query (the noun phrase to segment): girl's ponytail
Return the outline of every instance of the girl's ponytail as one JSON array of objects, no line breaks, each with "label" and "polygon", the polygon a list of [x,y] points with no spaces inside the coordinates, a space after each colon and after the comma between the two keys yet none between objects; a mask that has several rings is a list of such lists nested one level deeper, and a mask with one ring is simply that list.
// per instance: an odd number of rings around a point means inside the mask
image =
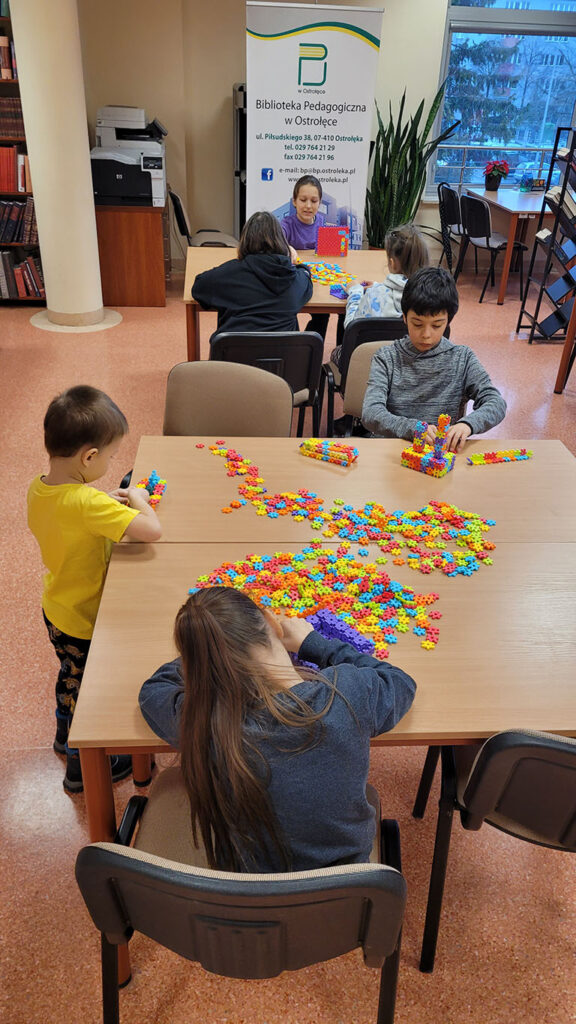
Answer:
[{"label": "girl's ponytail", "polygon": [[388,258],[392,257],[400,267],[400,271],[405,277],[409,277],[418,270],[429,265],[429,253],[425,242],[419,230],[413,225],[407,224],[391,230],[385,235],[384,247]]}]

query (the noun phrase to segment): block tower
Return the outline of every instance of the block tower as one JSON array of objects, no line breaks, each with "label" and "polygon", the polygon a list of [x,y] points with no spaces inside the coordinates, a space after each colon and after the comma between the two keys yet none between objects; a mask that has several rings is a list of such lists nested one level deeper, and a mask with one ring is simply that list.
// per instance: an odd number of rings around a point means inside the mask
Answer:
[{"label": "block tower", "polygon": [[455,454],[446,451],[446,436],[451,418],[446,414],[441,414],[438,419],[437,433],[432,446],[426,443],[424,439],[429,425],[422,421],[418,421],[412,445],[402,450],[401,459],[401,464],[406,467],[436,477],[442,477],[454,467]]}]

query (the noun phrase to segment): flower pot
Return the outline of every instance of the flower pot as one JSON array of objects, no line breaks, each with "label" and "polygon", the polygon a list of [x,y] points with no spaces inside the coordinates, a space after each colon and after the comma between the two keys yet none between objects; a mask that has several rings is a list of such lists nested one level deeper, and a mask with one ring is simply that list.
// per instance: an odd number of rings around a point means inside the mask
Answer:
[{"label": "flower pot", "polygon": [[485,191],[497,191],[499,187],[501,180],[501,176],[497,174],[490,173],[490,174],[485,175]]}]

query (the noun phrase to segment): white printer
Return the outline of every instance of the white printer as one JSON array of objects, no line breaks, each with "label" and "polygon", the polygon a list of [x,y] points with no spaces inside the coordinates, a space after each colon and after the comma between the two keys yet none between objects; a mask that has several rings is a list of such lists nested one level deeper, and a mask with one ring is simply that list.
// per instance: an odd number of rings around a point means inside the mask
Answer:
[{"label": "white printer", "polygon": [[91,151],[91,161],[95,203],[164,206],[166,202],[165,146],[163,140],[168,132],[158,120],[147,121],[145,109],[126,106],[106,106],[98,109],[96,123],[96,145]]}]

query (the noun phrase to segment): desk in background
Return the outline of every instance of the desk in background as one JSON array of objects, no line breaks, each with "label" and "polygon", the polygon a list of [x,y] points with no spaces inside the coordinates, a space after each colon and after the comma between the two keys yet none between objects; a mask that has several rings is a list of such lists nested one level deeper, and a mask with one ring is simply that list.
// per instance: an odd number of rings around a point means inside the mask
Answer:
[{"label": "desk in background", "polygon": [[[486,191],[482,188],[468,187],[465,194],[481,198],[486,201],[493,210],[504,211],[509,217],[509,228],[497,300],[499,306],[504,303],[513,252],[514,240],[524,241],[527,230],[528,220],[533,219],[539,214],[542,208],[544,197],[543,192],[536,193],[523,193],[518,190],[503,187],[496,191]],[[517,231],[520,222],[520,232]]]},{"label": "desk in background", "polygon": [[103,298],[104,304],[110,306],[166,306],[165,265],[165,240],[167,233],[167,216],[164,208],[148,206],[109,206],[97,204],[95,208]]},{"label": "desk in background", "polygon": [[[192,298],[191,289],[196,276],[201,273],[236,258],[236,251],[231,248],[189,247],[187,251],[186,268],[183,299],[186,309],[187,358],[190,362],[200,359],[199,317],[202,307]],[[344,272],[354,275],[359,280],[383,280],[387,272],[386,253],[382,250],[350,250],[347,257],[319,257],[312,251],[305,251],[298,253],[305,262],[321,262],[338,264]],[[345,308],[345,301],[331,296],[328,286],[314,282],[313,294],[309,302],[303,307],[302,312],[309,313],[342,313]]]}]

